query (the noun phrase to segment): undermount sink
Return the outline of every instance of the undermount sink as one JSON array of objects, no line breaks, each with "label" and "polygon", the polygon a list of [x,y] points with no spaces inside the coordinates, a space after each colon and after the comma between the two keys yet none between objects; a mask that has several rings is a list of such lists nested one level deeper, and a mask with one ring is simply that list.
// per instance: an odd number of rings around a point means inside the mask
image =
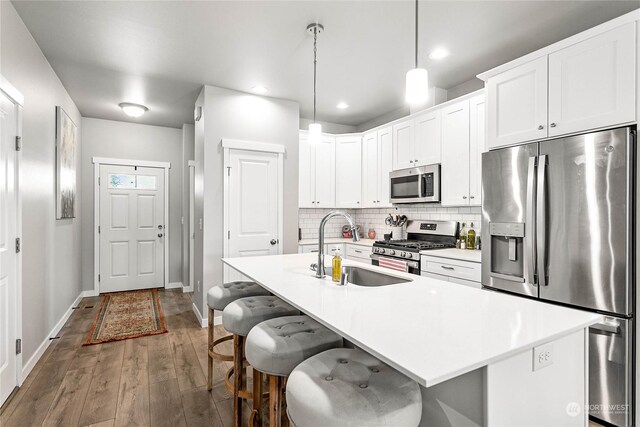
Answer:
[{"label": "undermount sink", "polygon": [[[343,266],[342,271],[342,276],[341,285],[350,284],[360,286],[373,287],[384,286],[403,283],[411,282],[412,280],[391,275],[355,266]],[[326,266],[327,276],[331,276],[331,268]]]}]

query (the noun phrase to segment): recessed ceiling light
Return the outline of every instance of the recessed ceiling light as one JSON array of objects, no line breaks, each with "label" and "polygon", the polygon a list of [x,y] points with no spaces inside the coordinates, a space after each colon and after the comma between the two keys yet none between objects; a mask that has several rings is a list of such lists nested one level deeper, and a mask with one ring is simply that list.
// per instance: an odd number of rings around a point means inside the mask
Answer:
[{"label": "recessed ceiling light", "polygon": [[136,118],[142,116],[148,109],[147,107],[139,104],[123,102],[119,104],[120,107],[128,116]]},{"label": "recessed ceiling light", "polygon": [[251,90],[255,93],[258,94],[264,94],[268,92],[268,90],[266,87],[259,85],[255,86],[253,86]]},{"label": "recessed ceiling light", "polygon": [[447,49],[443,48],[437,48],[430,52],[429,57],[431,59],[437,60],[442,59],[448,56],[449,56],[450,52]]},{"label": "recessed ceiling light", "polygon": [[343,102],[339,102],[336,106],[336,108],[341,109],[345,109],[349,107],[349,105],[347,103]]}]

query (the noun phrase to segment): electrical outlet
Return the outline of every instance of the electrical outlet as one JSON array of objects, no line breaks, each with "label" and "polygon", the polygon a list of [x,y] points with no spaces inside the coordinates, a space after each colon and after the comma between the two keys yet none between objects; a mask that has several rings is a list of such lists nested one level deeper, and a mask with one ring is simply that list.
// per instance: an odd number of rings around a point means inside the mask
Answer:
[{"label": "electrical outlet", "polygon": [[552,364],[553,362],[553,343],[549,343],[544,345],[533,348],[533,371],[541,369]]}]

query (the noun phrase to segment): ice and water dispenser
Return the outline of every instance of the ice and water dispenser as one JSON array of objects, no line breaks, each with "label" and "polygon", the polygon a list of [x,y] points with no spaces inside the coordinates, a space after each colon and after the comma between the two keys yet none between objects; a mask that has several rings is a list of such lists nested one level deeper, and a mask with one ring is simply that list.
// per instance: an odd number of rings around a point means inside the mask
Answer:
[{"label": "ice and water dispenser", "polygon": [[517,282],[524,282],[524,261],[525,223],[513,222],[491,222],[489,225],[490,242],[489,246],[490,250],[490,276],[495,279],[499,279]]}]

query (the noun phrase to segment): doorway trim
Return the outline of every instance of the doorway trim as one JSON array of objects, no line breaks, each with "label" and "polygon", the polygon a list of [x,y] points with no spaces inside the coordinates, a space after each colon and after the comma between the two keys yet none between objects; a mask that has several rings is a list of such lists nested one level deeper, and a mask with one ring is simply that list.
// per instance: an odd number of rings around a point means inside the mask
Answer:
[{"label": "doorway trim", "polygon": [[166,162],[126,159],[97,157],[93,157],[92,162],[94,165],[94,222],[93,226],[94,230],[94,290],[92,295],[96,296],[100,294],[98,277],[100,270],[100,258],[98,225],[100,224],[99,193],[99,187],[100,165],[107,165],[149,167],[160,168],[164,169],[165,186],[164,203],[164,222],[165,226],[164,233],[165,237],[164,252],[164,287],[167,288],[169,284],[169,238],[170,234],[169,213],[169,170],[171,167],[171,162]]},{"label": "doorway trim", "polygon": [[[16,137],[22,138],[22,117],[24,105],[24,96],[0,73],[0,91],[4,93],[9,99],[13,101],[17,108],[16,113]],[[16,254],[16,317],[15,321],[16,329],[16,339],[22,339],[22,251],[22,250]],[[21,150],[15,150],[15,166],[16,182],[15,200],[16,204],[16,236],[22,240],[22,196],[20,184],[21,172],[21,160],[22,154]],[[16,355],[16,386],[21,387],[26,375],[23,376],[23,352],[19,352],[21,353]]]},{"label": "doorway trim", "polygon": [[195,255],[194,257],[195,249],[195,172],[196,164],[195,160],[188,160],[189,180],[189,196],[188,241],[188,261],[189,281],[183,289],[183,292],[194,292]]},{"label": "doorway trim", "polygon": [[[284,145],[271,143],[230,139],[221,139],[221,145],[224,151],[223,194],[223,239],[224,243],[223,248],[223,257],[227,257],[229,253],[229,239],[224,237],[224,233],[228,232],[229,228],[229,184],[230,150],[236,150],[253,151],[273,153],[278,154],[278,225],[277,238],[281,243],[283,239],[284,191],[284,155],[286,150]],[[283,254],[283,243],[278,246],[278,254]],[[227,281],[225,275],[225,270],[223,267],[223,280]]]}]

